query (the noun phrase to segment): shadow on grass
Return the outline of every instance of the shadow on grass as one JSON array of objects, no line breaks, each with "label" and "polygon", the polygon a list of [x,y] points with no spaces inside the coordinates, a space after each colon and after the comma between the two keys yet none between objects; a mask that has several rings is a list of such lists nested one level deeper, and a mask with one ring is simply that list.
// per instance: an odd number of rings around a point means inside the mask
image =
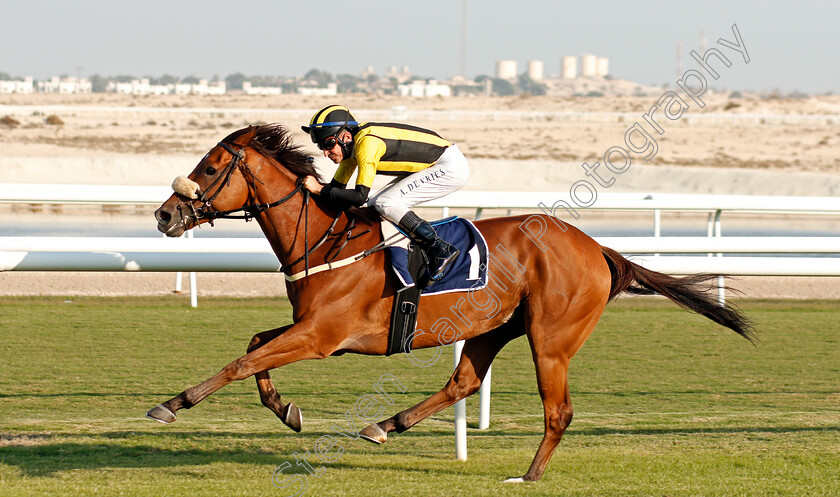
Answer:
[{"label": "shadow on grass", "polygon": [[[196,447],[182,448],[162,448],[166,440],[160,440],[161,444],[134,444],[131,438],[149,436],[152,432],[110,432],[98,436],[116,440],[87,443],[77,441],[49,442],[54,438],[89,439],[91,435],[52,435],[34,434],[3,438],[7,445],[0,447],[0,464],[17,467],[25,477],[51,477],[60,472],[71,471],[97,471],[107,469],[164,469],[168,470],[221,463],[229,463],[269,467],[265,478],[270,478],[275,469],[288,463],[282,471],[283,475],[308,474],[305,466],[299,463],[298,457],[304,457],[313,466],[331,468],[415,471],[426,474],[429,468],[414,468],[401,460],[408,456],[404,448],[385,449],[357,440],[346,446],[346,454],[365,455],[364,462],[337,461],[332,463],[323,463],[311,452],[314,439],[300,440],[300,446],[295,449],[272,452],[264,448],[238,447],[208,449]],[[264,435],[223,432],[185,432],[167,434],[173,440],[169,445],[200,444],[204,446],[225,444],[225,439],[265,439]],[[451,470],[443,469],[443,473],[460,474],[460,469],[454,466]],[[418,455],[413,453],[412,458],[416,461]],[[428,461],[436,461],[435,457],[429,457]]]},{"label": "shadow on grass", "polygon": [[[144,469],[189,467],[223,463],[232,463],[275,468],[288,462],[284,475],[306,474],[306,470],[292,453],[311,451],[316,436],[331,432],[313,433],[307,437],[296,438],[292,449],[271,449],[247,446],[254,440],[260,440],[271,446],[277,441],[260,433],[205,431],[168,432],[165,437],[154,431],[115,431],[96,435],[84,434],[40,434],[5,436],[0,441],[0,464],[17,467],[27,477],[48,477],[63,471],[127,468]],[[812,432],[819,433],[840,433],[840,426],[814,427],[794,427],[743,426],[739,427],[681,428],[588,428],[568,431],[568,436],[649,435],[756,434],[760,433],[787,434]],[[357,440],[345,446],[348,454],[363,455],[368,462],[339,461],[323,465],[328,468],[363,469],[412,471],[410,464],[393,458],[423,458],[423,454],[407,454],[407,447],[376,447]],[[540,437],[542,430],[501,430],[471,431],[472,435],[487,437]],[[429,437],[450,437],[451,431],[418,431],[400,436],[422,439]],[[308,460],[316,465],[320,465],[313,453]],[[454,465],[450,471],[455,474],[463,470]],[[435,468],[436,472],[449,472],[449,469]],[[427,472],[429,468],[423,467],[415,471]]]},{"label": "shadow on grass", "polygon": [[[53,477],[56,473],[68,471],[96,471],[108,469],[165,469],[170,471],[182,468],[221,463],[233,463],[254,466],[267,466],[266,478],[270,479],[278,467],[288,463],[280,472],[287,476],[309,474],[294,456],[267,454],[261,451],[244,449],[164,449],[149,445],[128,446],[120,444],[98,443],[89,444],[70,442],[28,446],[0,447],[0,464],[18,467],[25,477]],[[417,454],[412,456],[411,462],[402,461],[406,451],[383,451],[360,462],[338,461],[330,463],[322,463],[311,453],[306,460],[315,468],[362,470],[414,472],[429,475],[429,467],[412,467],[417,461]],[[463,469],[454,464],[451,468],[435,467],[435,474],[462,475]],[[437,457],[422,458],[432,464],[439,462]],[[354,450],[348,450],[347,454],[358,453]]]},{"label": "shadow on grass", "polygon": [[150,445],[128,445],[120,443],[83,443],[73,442],[36,444],[0,447],[0,462],[6,465],[17,466],[27,477],[50,476],[58,472],[74,470],[99,470],[107,468],[171,468],[181,466],[192,466],[216,463],[234,463],[275,467],[288,461],[293,469],[287,470],[288,475],[296,473],[296,460],[292,457],[267,453],[263,450],[242,448],[220,449],[202,449],[198,448],[168,449]]}]

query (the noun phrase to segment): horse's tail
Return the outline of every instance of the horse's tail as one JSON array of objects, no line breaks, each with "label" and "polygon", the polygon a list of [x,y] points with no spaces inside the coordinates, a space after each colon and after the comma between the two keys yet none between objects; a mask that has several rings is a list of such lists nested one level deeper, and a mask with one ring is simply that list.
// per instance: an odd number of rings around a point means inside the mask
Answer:
[{"label": "horse's tail", "polygon": [[735,307],[729,304],[722,306],[712,294],[714,288],[709,282],[717,278],[717,275],[707,274],[699,274],[678,278],[647,269],[630,261],[617,252],[607,247],[600,247],[609,266],[611,274],[611,285],[609,300],[624,292],[641,295],[661,294],[683,307],[700,314],[723,326],[727,327],[754,343],[756,332],[750,320]]}]

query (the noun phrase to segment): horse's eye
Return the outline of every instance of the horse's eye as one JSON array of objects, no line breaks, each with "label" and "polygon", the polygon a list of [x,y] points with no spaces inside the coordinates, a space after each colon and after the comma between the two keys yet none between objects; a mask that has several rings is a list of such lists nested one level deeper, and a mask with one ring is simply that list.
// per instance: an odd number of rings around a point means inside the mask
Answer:
[{"label": "horse's eye", "polygon": [[209,175],[213,175],[217,173],[216,169],[211,166],[208,166],[205,171],[205,174]]}]

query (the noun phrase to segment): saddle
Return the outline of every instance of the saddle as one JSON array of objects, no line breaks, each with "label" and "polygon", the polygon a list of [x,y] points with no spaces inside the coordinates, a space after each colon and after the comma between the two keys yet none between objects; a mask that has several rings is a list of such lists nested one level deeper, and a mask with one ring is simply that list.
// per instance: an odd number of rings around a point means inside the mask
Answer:
[{"label": "saddle", "polygon": [[460,255],[450,266],[440,280],[430,280],[427,268],[428,262],[422,249],[410,242],[407,237],[389,222],[382,222],[383,240],[390,240],[387,250],[392,268],[402,286],[395,295],[392,308],[387,355],[409,351],[411,343],[405,343],[415,330],[421,295],[431,295],[442,293],[474,291],[484,288],[487,283],[487,245],[482,235],[470,221],[455,216],[430,223],[440,237],[460,249]]}]

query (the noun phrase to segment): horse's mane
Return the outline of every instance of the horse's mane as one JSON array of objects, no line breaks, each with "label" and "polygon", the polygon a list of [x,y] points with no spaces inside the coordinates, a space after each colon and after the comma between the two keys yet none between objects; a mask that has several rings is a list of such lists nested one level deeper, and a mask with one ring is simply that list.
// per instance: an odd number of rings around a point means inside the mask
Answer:
[{"label": "horse's mane", "polygon": [[[256,126],[256,133],[248,145],[260,153],[275,160],[295,174],[300,177],[310,175],[319,177],[314,165],[313,158],[308,154],[304,152],[301,146],[294,143],[291,135],[285,127],[279,124],[266,124]],[[235,131],[221,141],[230,143],[243,134],[250,131],[250,127]]]},{"label": "horse's mane", "polygon": [[[313,158],[302,150],[301,146],[294,143],[288,130],[280,124],[273,123],[255,126],[257,131],[248,146],[265,156],[273,159],[299,177],[311,175],[319,179],[319,174],[315,168]],[[347,211],[348,215],[368,224],[377,224],[383,220],[373,207],[363,208],[352,207]],[[232,133],[221,141],[232,144],[237,138],[251,130],[250,127],[241,129]]]}]

